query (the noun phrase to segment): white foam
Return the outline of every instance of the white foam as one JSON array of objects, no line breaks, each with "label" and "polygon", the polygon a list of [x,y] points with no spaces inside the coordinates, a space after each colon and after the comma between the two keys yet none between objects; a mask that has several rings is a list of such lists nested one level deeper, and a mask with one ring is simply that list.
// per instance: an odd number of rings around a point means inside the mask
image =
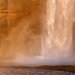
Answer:
[{"label": "white foam", "polygon": [[63,65],[73,65],[74,66],[75,65],[75,61],[73,57],[71,56],[72,57],[68,56],[64,57],[66,56],[61,57],[60,55],[60,57],[56,57],[50,58],[49,56],[47,57],[35,56],[36,57],[27,58],[21,57],[23,58],[18,58],[18,57],[12,60],[9,60],[5,62],[7,66],[8,65],[9,67],[9,64],[13,66],[15,65],[22,66],[33,66],[31,67],[37,66],[41,66],[46,65],[50,66]]}]

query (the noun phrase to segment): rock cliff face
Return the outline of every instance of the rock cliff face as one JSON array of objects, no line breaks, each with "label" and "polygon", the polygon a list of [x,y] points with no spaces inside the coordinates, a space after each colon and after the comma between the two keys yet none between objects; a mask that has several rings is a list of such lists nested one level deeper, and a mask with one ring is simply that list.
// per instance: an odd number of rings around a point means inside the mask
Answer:
[{"label": "rock cliff face", "polygon": [[58,65],[74,65],[75,63],[74,59],[75,41],[75,5],[75,1],[73,0],[7,0],[0,0],[0,64],[3,65],[9,65],[7,64],[13,65],[17,65],[15,64],[22,65]]}]

